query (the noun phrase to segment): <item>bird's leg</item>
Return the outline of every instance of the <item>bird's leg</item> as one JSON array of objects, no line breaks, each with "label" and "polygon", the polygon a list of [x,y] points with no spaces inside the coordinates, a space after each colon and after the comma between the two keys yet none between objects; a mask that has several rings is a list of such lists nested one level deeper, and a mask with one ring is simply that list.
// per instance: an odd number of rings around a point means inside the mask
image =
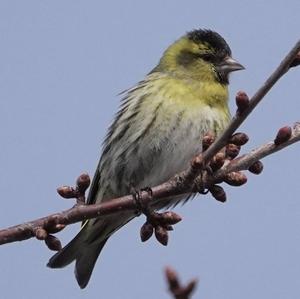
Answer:
[{"label": "bird's leg", "polygon": [[[149,204],[146,204],[142,201],[140,201],[141,208],[141,212],[148,218],[149,217],[151,218],[153,213],[154,213],[153,209],[151,209]],[[152,199],[153,197],[153,192],[151,188],[152,187],[145,187],[140,190],[142,192],[144,191],[148,193],[150,198]]]},{"label": "bird's leg", "polygon": [[134,213],[138,216],[141,216],[139,215],[144,214],[147,218],[147,219],[152,217],[153,211],[154,210],[149,207],[149,204],[146,204],[142,201],[141,196],[141,192],[146,191],[144,192],[148,192],[150,198],[152,198],[153,194],[152,189],[149,187],[142,188],[141,190],[138,190],[131,186],[130,189],[132,195],[135,201],[137,208],[136,212]]},{"label": "bird's leg", "polygon": [[141,216],[139,215],[143,214],[147,217],[151,217],[153,210],[154,209],[150,208],[150,205],[145,203],[142,199],[141,196],[141,192],[146,192],[150,195],[149,196],[151,200],[153,196],[153,192],[151,188],[152,187],[145,187],[139,190],[138,190],[132,186],[130,188],[130,192],[134,198],[137,208],[136,212],[137,216]]},{"label": "bird's leg", "polygon": [[[167,225],[163,220],[161,216],[162,214],[157,212],[148,204],[146,204],[141,201],[140,203],[141,205],[141,211],[146,217],[146,222],[150,224],[155,228],[160,225],[166,228],[166,230],[173,230],[171,226],[172,225]],[[148,193],[150,198],[152,199],[153,197],[153,192],[151,188],[149,187],[145,187],[141,189],[141,193],[142,192],[144,191]]]},{"label": "bird's leg", "polygon": [[130,192],[133,197],[134,200],[136,204],[137,209],[135,211],[136,216],[140,216],[142,212],[142,203],[141,199],[140,192],[133,187],[131,185],[130,190]]},{"label": "bird's leg", "polygon": [[161,214],[156,212],[155,212],[153,208],[149,205],[151,204],[145,204],[141,199],[141,195],[140,197],[141,192],[146,192],[150,195],[149,196],[151,200],[153,197],[153,192],[151,188],[149,187],[145,187],[141,189],[140,192],[137,192],[138,196],[138,201],[139,201],[138,205],[140,209],[140,212],[144,214],[146,216],[147,220],[147,222],[153,225],[153,227],[155,227],[160,224],[161,220],[159,216]]}]

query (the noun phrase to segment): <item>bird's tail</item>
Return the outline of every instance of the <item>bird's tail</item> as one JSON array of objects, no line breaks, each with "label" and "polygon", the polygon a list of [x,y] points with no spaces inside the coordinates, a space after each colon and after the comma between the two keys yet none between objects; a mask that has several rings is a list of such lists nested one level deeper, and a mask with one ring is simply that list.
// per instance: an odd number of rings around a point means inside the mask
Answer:
[{"label": "bird's tail", "polygon": [[50,259],[47,266],[51,268],[63,268],[76,260],[75,269],[75,275],[78,283],[81,288],[85,288],[88,283],[98,257],[102,249],[110,236],[134,217],[126,215],[124,218],[119,216],[118,219],[108,217],[104,219],[96,218],[85,223],[80,231],[72,241],[71,241],[62,249],[52,257]]},{"label": "bird's tail", "polygon": [[108,236],[107,238],[100,242],[87,247],[83,250],[81,255],[76,258],[75,271],[75,275],[80,288],[85,288],[89,281],[98,257],[101,251],[108,239]]}]

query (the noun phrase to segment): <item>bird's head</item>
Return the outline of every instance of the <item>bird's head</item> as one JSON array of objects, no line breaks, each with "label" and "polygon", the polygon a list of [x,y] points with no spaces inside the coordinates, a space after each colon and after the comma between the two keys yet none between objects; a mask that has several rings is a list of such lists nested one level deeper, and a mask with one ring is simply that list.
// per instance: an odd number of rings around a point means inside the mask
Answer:
[{"label": "bird's head", "polygon": [[157,67],[152,71],[170,72],[179,77],[190,78],[203,81],[208,80],[213,80],[223,84],[228,84],[229,73],[235,71],[244,69],[243,66],[231,57],[231,52],[230,48],[224,39],[217,33],[213,31],[200,29],[191,31],[172,44],[164,53]]}]

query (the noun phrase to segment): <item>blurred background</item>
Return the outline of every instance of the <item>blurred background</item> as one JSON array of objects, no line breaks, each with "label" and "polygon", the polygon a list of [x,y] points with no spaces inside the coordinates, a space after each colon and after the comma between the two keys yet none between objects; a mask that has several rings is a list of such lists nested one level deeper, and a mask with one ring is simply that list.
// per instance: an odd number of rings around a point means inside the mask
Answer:
[{"label": "blurred background", "polygon": [[[83,170],[93,175],[100,155],[102,141],[119,103],[118,93],[139,81],[155,66],[165,48],[188,30],[199,28],[210,28],[222,34],[232,48],[234,58],[246,66],[246,71],[232,74],[230,87],[232,112],[235,110],[234,96],[238,90],[245,90],[251,96],[300,37],[299,1],[278,1],[271,3],[254,0],[246,4],[241,1],[157,1],[66,1],[17,1],[1,0],[0,5],[0,183],[1,196],[0,224],[2,228],[20,223],[71,207],[74,202],[62,200],[55,192],[59,185],[72,184]],[[153,239],[144,244],[139,241],[139,230],[144,218],[134,220],[112,238],[103,251],[87,288],[80,291],[73,274],[73,266],[60,270],[47,269],[46,264],[52,254],[43,243],[33,240],[0,246],[1,279],[0,286],[2,298],[144,298],[168,298],[163,273],[164,266],[171,265],[176,269],[184,282],[193,277],[198,277],[200,281],[195,298],[274,298],[300,298],[300,240],[299,155],[300,143],[264,160],[265,170],[259,177],[249,174],[248,185],[238,188],[226,186],[228,201],[224,205],[205,195],[175,210],[185,218],[171,234],[168,247],[161,246]],[[243,149],[246,151],[274,138],[278,128],[300,120],[299,78],[300,68],[290,71],[270,92],[241,129],[250,135],[250,143]],[[80,225],[73,225],[58,235],[64,244],[76,234]]]}]

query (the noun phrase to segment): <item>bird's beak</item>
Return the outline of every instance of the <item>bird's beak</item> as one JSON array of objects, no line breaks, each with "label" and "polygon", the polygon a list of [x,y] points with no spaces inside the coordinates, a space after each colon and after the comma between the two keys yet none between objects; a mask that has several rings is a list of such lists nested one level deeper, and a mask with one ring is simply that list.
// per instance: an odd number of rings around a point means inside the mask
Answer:
[{"label": "bird's beak", "polygon": [[231,72],[245,69],[245,67],[231,57],[229,56],[227,57],[226,57],[222,63],[218,66],[218,70],[222,73],[227,74]]}]

